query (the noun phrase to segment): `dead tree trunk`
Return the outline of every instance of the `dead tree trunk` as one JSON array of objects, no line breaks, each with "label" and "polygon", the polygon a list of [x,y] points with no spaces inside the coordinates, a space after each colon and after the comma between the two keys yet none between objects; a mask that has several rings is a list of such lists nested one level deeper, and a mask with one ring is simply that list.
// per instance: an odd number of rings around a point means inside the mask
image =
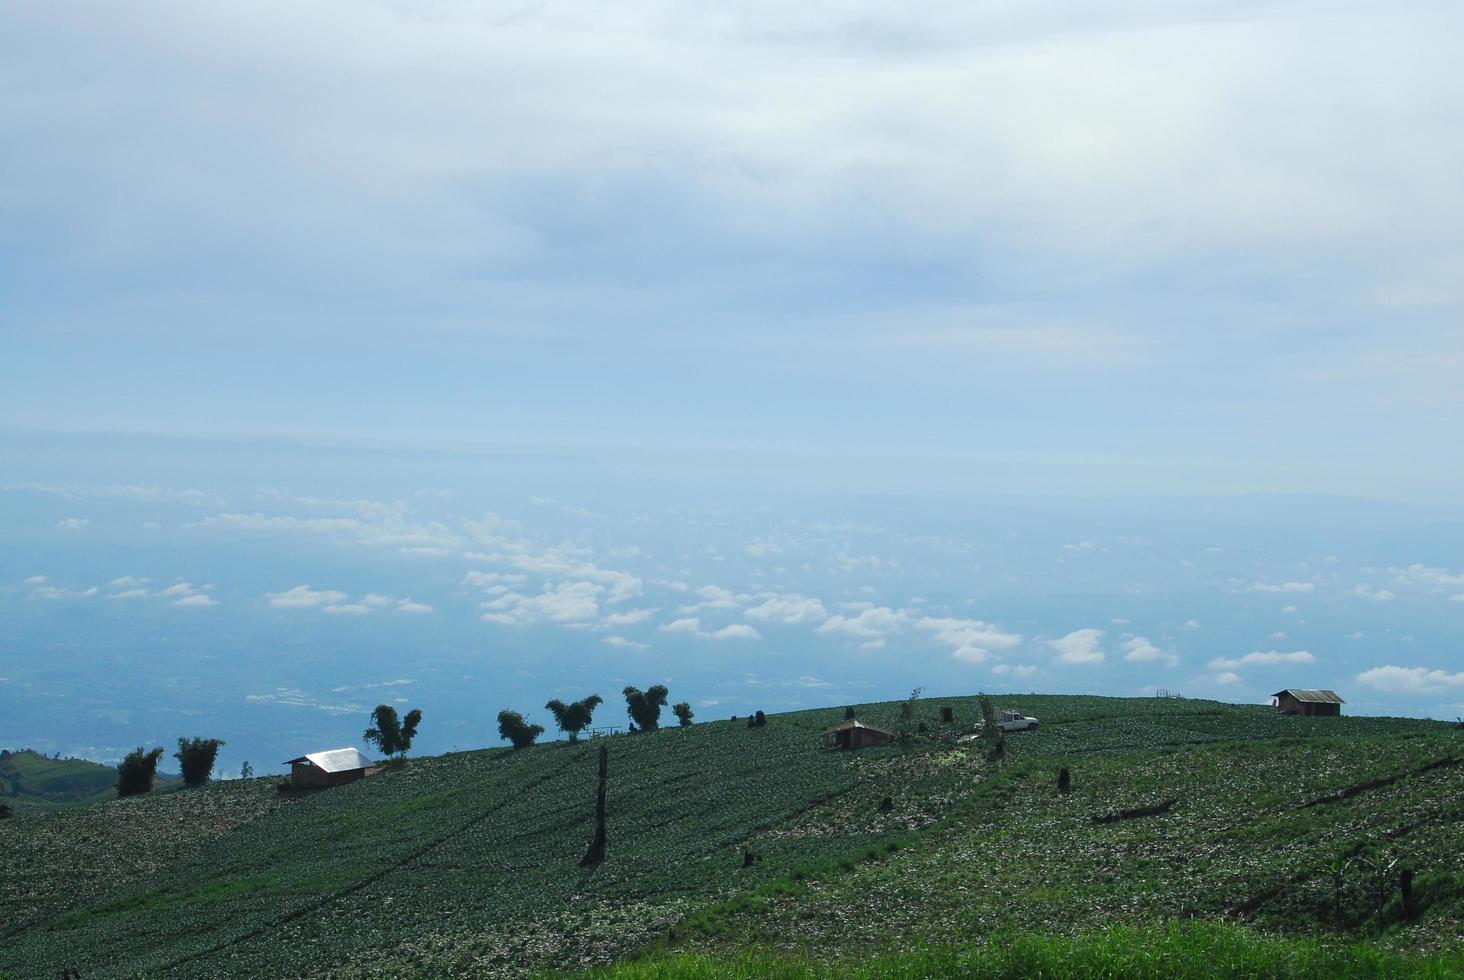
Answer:
[{"label": "dead tree trunk", "polygon": [[606,805],[608,758],[608,744],[601,744],[599,759],[598,782],[595,816],[596,827],[594,837],[586,854],[580,863],[580,867],[592,867],[604,861],[606,850]]}]

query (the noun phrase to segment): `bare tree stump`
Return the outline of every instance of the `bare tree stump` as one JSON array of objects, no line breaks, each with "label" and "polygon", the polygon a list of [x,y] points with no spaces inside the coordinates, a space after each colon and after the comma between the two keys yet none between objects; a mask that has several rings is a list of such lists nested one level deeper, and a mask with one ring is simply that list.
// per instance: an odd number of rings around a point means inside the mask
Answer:
[{"label": "bare tree stump", "polygon": [[887,795],[882,798],[879,808],[881,812],[889,812],[893,810],[893,801],[892,796]]},{"label": "bare tree stump", "polygon": [[602,744],[600,749],[597,794],[595,813],[596,827],[594,837],[586,854],[580,863],[580,867],[592,867],[604,861],[606,852],[606,804],[608,761],[608,744]]},{"label": "bare tree stump", "polygon": [[1057,787],[1059,794],[1066,795],[1070,792],[1070,788],[1071,782],[1069,769],[1066,767],[1059,768]]}]

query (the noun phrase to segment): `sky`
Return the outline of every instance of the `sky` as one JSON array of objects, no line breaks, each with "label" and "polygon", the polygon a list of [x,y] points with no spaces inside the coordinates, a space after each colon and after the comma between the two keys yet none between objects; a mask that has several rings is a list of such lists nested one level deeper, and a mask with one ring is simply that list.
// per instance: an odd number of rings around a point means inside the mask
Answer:
[{"label": "sky", "polygon": [[234,751],[293,753],[298,740],[353,737],[356,712],[388,687],[440,721],[433,748],[491,738],[469,693],[529,709],[582,678],[603,686],[674,678],[706,713],[900,696],[913,686],[1141,693],[1160,687],[1255,702],[1279,686],[1336,686],[1359,711],[1450,716],[1464,711],[1464,504],[1464,277],[1464,79],[1454,67],[1464,14],[1455,2],[1159,0],[788,4],[374,2],[57,4],[21,1],[0,10],[0,742],[109,757],[194,719],[228,728]]}]

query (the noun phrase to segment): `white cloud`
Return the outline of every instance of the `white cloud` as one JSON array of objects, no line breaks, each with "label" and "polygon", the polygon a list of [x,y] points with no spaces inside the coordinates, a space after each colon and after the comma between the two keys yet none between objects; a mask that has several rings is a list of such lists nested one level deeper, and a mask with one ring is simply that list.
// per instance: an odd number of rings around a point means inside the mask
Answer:
[{"label": "white cloud", "polygon": [[1057,660],[1064,663],[1075,664],[1101,663],[1106,657],[1100,646],[1104,631],[1094,628],[1084,628],[1073,631],[1059,639],[1048,641],[1047,645],[1058,654]]},{"label": "white cloud", "polygon": [[1125,661],[1142,662],[1148,662],[1161,661],[1171,665],[1177,664],[1179,659],[1174,653],[1161,649],[1142,636],[1135,636],[1123,642],[1122,646],[1126,652],[1124,656]]},{"label": "white cloud", "polygon": [[716,630],[703,630],[699,619],[695,617],[685,617],[663,625],[659,628],[661,632],[676,634],[681,633],[694,635],[702,639],[720,640],[725,639],[761,639],[760,634],[753,628],[745,624],[732,624]]},{"label": "white cloud", "polygon": [[91,523],[90,518],[78,517],[66,517],[56,524],[56,528],[69,531],[80,531]]},{"label": "white cloud", "polygon": [[409,598],[398,601],[394,611],[401,613],[414,614],[424,614],[431,613],[435,611],[433,606],[415,601]]},{"label": "white cloud", "polygon": [[1251,591],[1270,593],[1295,594],[1311,593],[1315,591],[1315,584],[1310,582],[1290,581],[1284,582],[1279,585],[1274,585],[1257,581],[1252,583],[1250,587]]},{"label": "white cloud", "polygon": [[1212,679],[1214,684],[1228,686],[1235,685],[1241,683],[1243,679],[1239,674],[1232,672],[1223,672],[1215,675]]},{"label": "white cloud", "polygon": [[1437,693],[1448,689],[1464,687],[1464,672],[1450,673],[1444,670],[1419,667],[1406,667],[1387,665],[1373,668],[1356,675],[1358,681],[1382,692],[1420,695]]},{"label": "white cloud", "polygon": [[1027,679],[1036,675],[1039,671],[1038,667],[1030,665],[1017,665],[1006,663],[995,665],[992,669],[992,674],[1000,676],[1010,676],[1019,679]]},{"label": "white cloud", "polygon": [[1284,652],[1272,651],[1255,651],[1238,658],[1218,658],[1210,660],[1209,665],[1212,669],[1223,670],[1231,670],[1242,667],[1257,666],[1271,666],[1309,664],[1316,662],[1314,655],[1307,650]]},{"label": "white cloud", "polygon": [[622,612],[612,613],[604,617],[602,621],[605,625],[613,627],[636,625],[647,621],[655,615],[656,609],[635,609]]},{"label": "white cloud", "polygon": [[1386,589],[1375,591],[1367,584],[1360,584],[1353,589],[1353,594],[1357,596],[1379,602],[1387,602],[1392,601],[1395,597],[1394,593]]},{"label": "white cloud", "polygon": [[969,663],[981,663],[987,660],[993,650],[1006,650],[1018,645],[1023,641],[1020,635],[1008,632],[992,624],[974,619],[923,617],[915,622],[915,628],[934,633],[935,640],[950,647],[952,658]]},{"label": "white cloud", "polygon": [[1455,573],[1446,568],[1426,566],[1420,563],[1414,563],[1405,568],[1394,568],[1389,570],[1396,574],[1397,585],[1406,586],[1422,586],[1442,590],[1464,587],[1464,573]]},{"label": "white cloud", "polygon": [[525,624],[543,620],[565,624],[582,623],[596,618],[599,613],[599,599],[605,588],[592,582],[574,581],[548,586],[536,596],[509,592],[481,605],[486,611],[480,618],[485,621],[507,624]]},{"label": "white cloud", "polygon": [[160,591],[158,594],[165,597],[187,596],[195,593],[195,587],[190,583],[185,581],[176,583]]},{"label": "white cloud", "polygon": [[770,595],[760,604],[746,609],[744,614],[747,618],[762,621],[771,621],[789,624],[805,624],[813,622],[822,622],[828,618],[829,613],[820,600],[795,593]]},{"label": "white cloud", "polygon": [[690,633],[695,634],[700,632],[700,623],[698,618],[692,617],[678,619],[660,626],[659,631],[669,633]]},{"label": "white cloud", "polygon": [[697,603],[683,607],[681,611],[687,613],[693,613],[705,610],[728,610],[737,608],[749,597],[737,595],[727,589],[713,585],[699,587],[695,590],[700,599]]},{"label": "white cloud", "polygon": [[372,607],[384,607],[392,605],[396,600],[391,596],[372,593],[368,593],[359,601],[363,604]]},{"label": "white cloud", "polygon": [[100,590],[95,586],[80,590],[71,590],[47,585],[43,585],[34,589],[30,594],[32,598],[53,599],[89,598],[97,595]]},{"label": "white cloud", "polygon": [[125,600],[148,597],[151,593],[146,588],[135,588],[108,595],[109,599]]},{"label": "white cloud", "polygon": [[727,639],[748,639],[752,640],[761,639],[761,636],[756,629],[746,624],[739,624],[728,625],[720,629],[708,633],[698,634],[706,638],[718,640]]},{"label": "white cloud", "polygon": [[289,516],[269,516],[259,513],[221,513],[183,526],[190,528],[228,528],[254,530],[272,530],[328,532],[358,531],[365,526],[363,521],[353,518],[336,517],[300,518]]},{"label": "white cloud", "polygon": [[612,634],[601,639],[606,644],[618,648],[636,650],[648,650],[650,645],[630,640],[620,635]]},{"label": "white cloud", "polygon": [[369,606],[359,603],[329,605],[322,608],[325,613],[337,615],[349,615],[354,616],[367,614],[371,611]]},{"label": "white cloud", "polygon": [[475,570],[470,570],[465,574],[464,581],[471,586],[485,589],[500,585],[511,587],[527,583],[527,576],[522,574],[510,574],[495,572],[483,572]]},{"label": "white cloud", "polygon": [[307,585],[301,585],[279,593],[265,593],[270,606],[281,608],[316,608],[343,603],[348,599],[347,593],[331,590],[313,590]]},{"label": "white cloud", "polygon": [[124,588],[133,588],[147,585],[151,579],[144,577],[134,577],[129,575],[125,575],[111,580],[109,584],[111,587]]},{"label": "white cloud", "polygon": [[24,580],[24,583],[30,585],[41,585],[48,581],[48,577],[44,575],[33,575]]},{"label": "white cloud", "polygon": [[855,616],[834,615],[817,628],[818,633],[840,633],[853,637],[865,639],[878,639],[897,632],[907,620],[906,614],[886,607],[869,606],[865,604],[850,604],[864,606]]},{"label": "white cloud", "polygon": [[206,594],[199,593],[185,596],[174,600],[172,605],[184,607],[210,607],[219,605],[219,602]]}]

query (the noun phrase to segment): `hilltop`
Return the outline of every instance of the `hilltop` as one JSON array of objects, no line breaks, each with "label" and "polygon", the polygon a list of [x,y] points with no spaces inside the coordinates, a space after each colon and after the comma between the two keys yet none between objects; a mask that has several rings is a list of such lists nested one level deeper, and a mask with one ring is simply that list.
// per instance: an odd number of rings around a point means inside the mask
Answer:
[{"label": "hilltop", "polygon": [[[843,753],[825,750],[818,732],[845,717],[842,707],[769,716],[763,728],[727,720],[609,739],[609,858],[595,870],[577,866],[591,835],[599,740],[414,758],[360,783],[301,795],[277,792],[277,778],[236,781],[22,817],[0,823],[10,873],[0,879],[0,969],[21,978],[78,969],[87,977],[512,975],[614,964],[630,975],[759,975],[773,966],[745,955],[781,957],[776,973],[883,955],[974,955],[983,937],[1024,935],[1047,942],[1178,923],[1243,923],[1238,942],[1366,939],[1412,972],[1464,963],[1420,957],[1460,947],[1464,910],[1464,736],[1441,723],[1404,719],[1282,717],[1267,709],[1205,701],[1012,695],[997,703],[1041,718],[1039,731],[1010,735],[1005,759],[991,761],[976,744],[917,736],[908,744]],[[911,726],[970,728],[980,715],[974,698],[922,699]],[[897,728],[899,703],[857,705],[860,720]],[[1404,906],[1394,880],[1403,866],[1414,871],[1412,899]],[[1054,787],[1059,766],[1073,774],[1070,794]],[[953,709],[954,726],[941,726],[940,708]]]},{"label": "hilltop", "polygon": [[26,812],[54,807],[98,802],[115,795],[117,772],[116,768],[80,759],[52,759],[31,750],[7,751],[0,753],[0,802],[7,803],[17,812]]}]

